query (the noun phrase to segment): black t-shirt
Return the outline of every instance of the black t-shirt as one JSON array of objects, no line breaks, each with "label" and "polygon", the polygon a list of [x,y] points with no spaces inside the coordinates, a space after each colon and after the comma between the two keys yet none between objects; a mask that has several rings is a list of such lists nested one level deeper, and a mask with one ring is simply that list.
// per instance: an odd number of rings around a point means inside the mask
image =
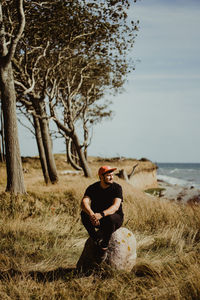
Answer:
[{"label": "black t-shirt", "polygon": [[[100,186],[100,181],[89,186],[86,190],[84,196],[88,196],[91,200],[91,209],[95,212],[100,212],[110,207],[113,203],[114,198],[120,198],[123,202],[122,188],[120,185],[114,182],[108,188],[104,189]],[[122,202],[117,212],[115,212],[122,216],[123,216],[122,206]]]}]

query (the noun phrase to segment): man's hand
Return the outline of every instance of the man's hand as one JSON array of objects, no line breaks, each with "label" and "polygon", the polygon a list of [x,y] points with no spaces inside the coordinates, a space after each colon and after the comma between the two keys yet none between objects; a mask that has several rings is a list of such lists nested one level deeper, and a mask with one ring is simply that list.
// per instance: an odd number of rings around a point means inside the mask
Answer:
[{"label": "man's hand", "polygon": [[100,213],[96,213],[90,216],[91,223],[92,221],[93,226],[99,226],[100,224],[99,220],[102,218],[101,214]]},{"label": "man's hand", "polygon": [[97,220],[100,220],[102,217],[103,216],[99,213],[95,213],[95,216]]}]

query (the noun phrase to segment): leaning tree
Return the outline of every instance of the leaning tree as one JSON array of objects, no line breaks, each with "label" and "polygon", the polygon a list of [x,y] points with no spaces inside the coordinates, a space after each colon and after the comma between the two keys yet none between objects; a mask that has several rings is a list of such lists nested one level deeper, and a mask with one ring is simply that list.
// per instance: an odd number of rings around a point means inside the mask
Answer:
[{"label": "leaning tree", "polygon": [[[69,138],[69,146],[71,141],[75,147],[82,167],[86,176],[90,175],[90,170],[87,169],[86,152],[88,146],[89,134],[89,126],[103,119],[103,118],[111,116],[111,111],[108,109],[109,103],[99,103],[104,92],[103,91],[108,83],[109,74],[110,68],[105,63],[90,59],[89,62],[83,57],[80,56],[70,60],[67,64],[61,60],[58,69],[51,70],[51,71],[48,77],[50,81],[48,85],[48,100],[51,116],[58,127],[59,131],[64,137]],[[82,131],[82,141],[80,137],[80,131]],[[102,72],[102,67],[105,71]],[[61,79],[58,81],[58,77]]]},{"label": "leaning tree", "polygon": [[[49,131],[49,118],[46,111],[46,104],[45,100],[46,96],[46,84],[44,79],[46,75],[44,62],[46,55],[48,44],[43,48],[39,46],[32,46],[27,43],[27,34],[26,31],[18,47],[16,57],[13,62],[15,79],[15,83],[17,91],[18,108],[28,119],[33,126],[37,144],[41,164],[44,178],[46,183],[56,183],[58,179],[57,171],[52,149],[52,142]],[[31,114],[32,118],[29,118]]]},{"label": "leaning tree", "polygon": [[[40,120],[48,119],[46,112],[46,104],[50,104],[51,115],[61,131],[68,137],[72,139],[79,155],[82,167],[86,176],[91,176],[83,151],[83,144],[87,147],[88,133],[88,124],[94,124],[96,119],[101,120],[104,114],[102,110],[106,105],[101,106],[95,103],[109,90],[117,90],[122,86],[127,74],[133,65],[128,62],[127,54],[133,45],[137,23],[127,21],[127,14],[130,4],[128,0],[69,1],[60,0],[56,1],[26,1],[27,9],[26,17],[28,22],[24,36],[19,48],[16,66],[16,83],[21,91],[21,101],[27,104],[27,110]],[[76,130],[82,121],[84,136],[84,140],[82,144]],[[59,109],[63,105],[63,114],[61,118],[55,117],[55,108]]]},{"label": "leaning tree", "polygon": [[[1,108],[1,106],[0,107],[0,162],[3,162],[5,159],[5,146],[4,131],[3,113],[3,112]],[[0,104],[1,105],[1,102]]]},{"label": "leaning tree", "polygon": [[[93,2],[88,1],[84,7],[84,13],[91,18],[89,25],[85,22],[80,23],[79,30],[83,30],[84,34],[80,34],[76,36],[71,36],[69,40],[68,47],[64,49],[64,54],[57,57],[57,67],[50,68],[48,71],[48,93],[51,115],[59,128],[66,136],[70,137],[76,147],[77,153],[79,154],[80,162],[83,168],[85,164],[85,156],[82,150],[84,146],[87,148],[87,142],[89,134],[88,125],[94,124],[102,119],[111,115],[111,111],[107,110],[107,102],[100,106],[98,101],[109,91],[119,91],[123,84],[129,71],[133,68],[133,64],[128,60],[127,53],[132,48],[137,27],[137,23],[131,22],[128,24],[126,11],[129,9],[129,1],[99,1]],[[80,142],[78,131],[81,120],[82,123],[83,143]],[[59,111],[62,106],[62,120],[59,113],[54,113],[57,107]],[[77,38],[78,43],[74,44]]]},{"label": "leaning tree", "polygon": [[[12,61],[13,57],[14,57],[17,45],[23,33],[25,24],[25,18],[23,4],[23,0],[18,0],[16,1],[1,1],[0,4],[0,86],[2,107],[3,113],[5,142],[6,158],[7,180],[7,185],[6,190],[15,194],[20,193],[25,193],[25,189],[19,144],[17,127],[16,106],[16,97],[13,74]],[[10,14],[10,9],[12,9],[12,14]]]}]

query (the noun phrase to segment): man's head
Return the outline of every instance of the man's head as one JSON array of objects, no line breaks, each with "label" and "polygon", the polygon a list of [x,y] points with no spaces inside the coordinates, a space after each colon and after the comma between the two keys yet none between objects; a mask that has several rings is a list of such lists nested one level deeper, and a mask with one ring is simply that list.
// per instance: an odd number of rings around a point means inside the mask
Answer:
[{"label": "man's head", "polygon": [[109,166],[103,166],[99,168],[98,174],[102,185],[106,187],[107,186],[111,185],[113,182],[113,172],[118,168],[113,168]]}]

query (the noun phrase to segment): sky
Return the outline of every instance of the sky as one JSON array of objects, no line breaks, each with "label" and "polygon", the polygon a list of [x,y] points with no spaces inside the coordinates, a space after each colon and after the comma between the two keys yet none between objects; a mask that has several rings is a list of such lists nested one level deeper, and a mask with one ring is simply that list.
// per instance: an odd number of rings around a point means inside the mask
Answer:
[{"label": "sky", "polygon": [[[110,157],[121,156],[140,159],[144,157],[156,162],[200,162],[200,53],[200,0],[141,0],[133,4],[130,11],[130,16],[140,21],[138,35],[135,41],[135,45],[131,53],[132,58],[136,61],[136,70],[130,74],[123,93],[110,99],[114,102],[111,107],[114,112],[113,120],[103,122],[95,127],[92,142],[88,150],[89,154],[93,156]],[[22,156],[38,155],[35,139],[27,131],[19,125],[21,152]],[[62,139],[53,140],[54,153],[65,153],[65,145]]]}]

